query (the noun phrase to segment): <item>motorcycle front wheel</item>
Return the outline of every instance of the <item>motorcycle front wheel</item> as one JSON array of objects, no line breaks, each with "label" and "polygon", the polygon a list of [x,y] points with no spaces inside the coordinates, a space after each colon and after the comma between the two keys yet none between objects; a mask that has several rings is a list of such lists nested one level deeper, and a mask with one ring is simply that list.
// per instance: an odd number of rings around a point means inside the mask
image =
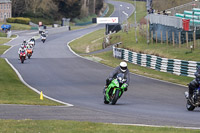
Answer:
[{"label": "motorcycle front wheel", "polygon": [[196,107],[192,105],[189,100],[187,100],[186,107],[188,111],[193,111],[195,108]]},{"label": "motorcycle front wheel", "polygon": [[31,56],[31,55],[29,53],[28,58],[29,60]]},{"label": "motorcycle front wheel", "polygon": [[104,104],[109,104],[109,101],[106,100],[106,96],[104,94]]},{"label": "motorcycle front wheel", "polygon": [[21,64],[22,62],[23,64],[25,59],[23,55],[21,58]]},{"label": "motorcycle front wheel", "polygon": [[115,105],[119,97],[119,91],[121,91],[117,89],[115,92],[114,97],[113,95],[113,99],[111,103],[113,105]]}]

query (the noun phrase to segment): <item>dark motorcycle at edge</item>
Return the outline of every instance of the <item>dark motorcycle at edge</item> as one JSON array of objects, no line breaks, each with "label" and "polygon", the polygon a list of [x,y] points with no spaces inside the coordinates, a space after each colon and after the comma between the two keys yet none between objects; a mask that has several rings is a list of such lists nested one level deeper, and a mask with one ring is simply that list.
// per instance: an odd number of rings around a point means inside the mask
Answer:
[{"label": "dark motorcycle at edge", "polygon": [[188,111],[193,111],[196,107],[200,107],[200,80],[199,83],[199,87],[194,89],[193,94],[191,98],[189,98],[189,94],[186,90],[185,95],[185,96],[187,100],[186,107]]}]

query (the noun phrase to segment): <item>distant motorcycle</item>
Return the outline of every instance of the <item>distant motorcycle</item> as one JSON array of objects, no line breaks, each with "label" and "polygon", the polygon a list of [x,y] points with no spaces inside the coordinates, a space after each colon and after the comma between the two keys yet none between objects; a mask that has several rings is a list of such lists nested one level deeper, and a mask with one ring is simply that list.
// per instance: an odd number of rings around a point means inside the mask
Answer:
[{"label": "distant motorcycle", "polygon": [[190,100],[189,97],[189,93],[187,92],[185,92],[185,96],[187,100],[186,107],[188,111],[192,111],[196,108],[194,107],[200,107],[200,81],[199,83],[199,87],[194,89],[193,95],[192,96]]},{"label": "distant motorcycle", "polygon": [[33,52],[32,49],[33,48],[27,48],[27,55],[29,60],[30,58],[31,57]]},{"label": "distant motorcycle", "polygon": [[31,40],[31,41],[28,42],[30,46],[31,45],[33,48],[35,46],[35,42]]},{"label": "distant motorcycle", "polygon": [[20,57],[21,63],[24,63],[24,61],[26,58],[26,52],[25,51],[21,51],[20,53]]},{"label": "distant motorcycle", "polygon": [[106,89],[104,93],[104,103],[107,104],[111,103],[112,105],[116,104],[117,100],[121,97],[124,91],[124,90],[127,86],[127,84],[125,84],[126,80],[124,77],[124,74],[120,73],[117,76],[117,78],[112,80],[111,82]]}]

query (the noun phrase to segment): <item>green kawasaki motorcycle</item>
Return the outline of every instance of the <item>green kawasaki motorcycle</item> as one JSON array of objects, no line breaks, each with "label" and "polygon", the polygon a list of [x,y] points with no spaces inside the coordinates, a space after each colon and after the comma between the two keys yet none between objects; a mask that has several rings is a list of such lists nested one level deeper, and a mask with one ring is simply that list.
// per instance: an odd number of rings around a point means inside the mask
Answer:
[{"label": "green kawasaki motorcycle", "polygon": [[117,78],[113,79],[110,84],[109,84],[107,88],[105,88],[104,95],[104,103],[107,104],[111,103],[112,105],[116,104],[117,100],[121,97],[123,93],[125,88],[127,87],[126,80],[124,77],[124,74],[123,73],[119,73],[117,76]]}]

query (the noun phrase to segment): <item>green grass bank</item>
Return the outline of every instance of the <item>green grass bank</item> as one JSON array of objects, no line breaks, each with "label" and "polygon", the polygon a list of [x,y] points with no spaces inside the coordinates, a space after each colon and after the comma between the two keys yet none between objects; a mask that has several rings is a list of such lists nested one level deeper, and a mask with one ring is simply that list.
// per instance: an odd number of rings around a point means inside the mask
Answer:
[{"label": "green grass bank", "polygon": [[84,122],[69,121],[55,120],[0,120],[0,123],[1,127],[0,132],[7,133],[19,133],[17,132],[24,133],[74,133],[199,133],[199,130],[181,129],[165,127],[159,128],[150,127],[130,126],[107,124],[100,123]]}]

